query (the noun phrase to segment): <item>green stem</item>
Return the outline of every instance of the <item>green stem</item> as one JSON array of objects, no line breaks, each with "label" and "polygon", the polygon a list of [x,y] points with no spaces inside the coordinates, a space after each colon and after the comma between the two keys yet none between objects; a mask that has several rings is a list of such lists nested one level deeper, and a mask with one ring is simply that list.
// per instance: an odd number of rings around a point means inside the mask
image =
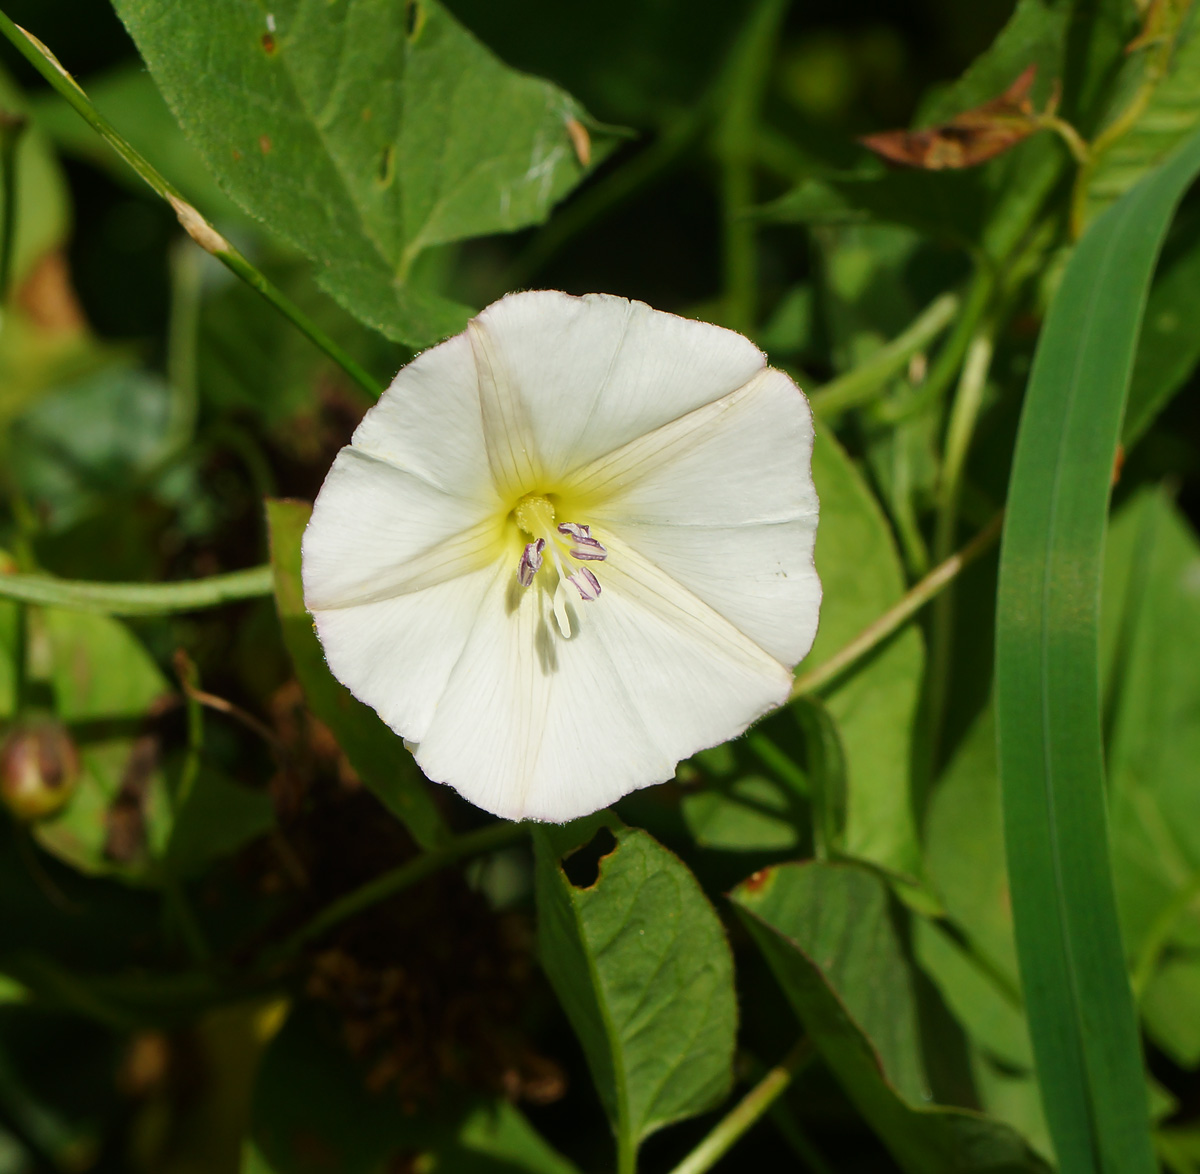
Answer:
[{"label": "green stem", "polygon": [[35,574],[0,574],[0,597],[39,605],[125,616],[148,616],[203,609],[241,600],[269,596],[273,591],[271,566],[260,566],[202,579],[159,584],[113,583],[66,580]]},{"label": "green stem", "polygon": [[879,405],[872,418],[875,422],[886,424],[917,416],[940,400],[959,372],[967,350],[993,298],[997,280],[995,270],[982,262],[976,270],[965,298],[955,310],[956,318],[954,328],[934,360],[925,379],[916,389],[915,394],[902,403]]},{"label": "green stem", "polygon": [[16,238],[17,192],[17,149],[27,124],[26,116],[0,108],[0,199],[3,203],[0,217],[0,306],[6,304],[9,296],[13,270]]},{"label": "green stem", "polygon": [[290,936],[280,947],[270,952],[271,960],[292,955],[308,942],[321,936],[337,925],[460,860],[495,850],[520,841],[529,834],[529,824],[500,822],[471,833],[460,835],[363,885],[328,905],[310,921]]},{"label": "green stem", "polygon": [[725,280],[725,324],[746,334],[753,329],[757,315],[757,261],[756,224],[749,214],[755,202],[754,172],[757,125],[768,78],[770,57],[778,39],[779,28],[788,6],[788,0],[761,0],[745,27],[731,60],[721,117],[717,129],[715,147],[721,170]]},{"label": "green stem", "polygon": [[926,350],[950,323],[963,305],[960,297],[953,293],[944,293],[929,304],[904,332],[879,349],[865,362],[813,392],[810,398],[814,413],[823,420],[832,421],[849,410],[872,400],[898,375],[906,368],[913,356]]},{"label": "green stem", "polygon": [[14,46],[72,107],[160,197],[170,203],[184,228],[193,239],[265,298],[372,396],[377,398],[383,390],[380,384],[214,228],[93,106],[82,89],[47,47],[0,12],[0,30]]},{"label": "green stem", "polygon": [[786,1089],[798,1071],[810,1061],[813,1055],[812,1044],[805,1038],[797,1042],[782,1061],[769,1071],[755,1086],[674,1169],[670,1174],[704,1174],[756,1123]]},{"label": "green stem", "polygon": [[[978,420],[994,349],[993,331],[985,327],[970,341],[948,422],[938,489],[933,554],[934,561],[939,564],[949,556],[954,547],[965,464]],[[940,594],[934,605],[930,636],[930,655],[928,679],[929,750],[932,762],[936,761],[949,684],[951,654],[953,645],[954,593],[952,587]]]},{"label": "green stem", "polygon": [[987,551],[999,538],[1002,526],[1002,515],[998,515],[963,548],[935,568],[907,592],[898,602],[865,628],[845,646],[818,667],[795,679],[791,692],[792,698],[819,691],[899,629],[960,574],[963,569]]}]

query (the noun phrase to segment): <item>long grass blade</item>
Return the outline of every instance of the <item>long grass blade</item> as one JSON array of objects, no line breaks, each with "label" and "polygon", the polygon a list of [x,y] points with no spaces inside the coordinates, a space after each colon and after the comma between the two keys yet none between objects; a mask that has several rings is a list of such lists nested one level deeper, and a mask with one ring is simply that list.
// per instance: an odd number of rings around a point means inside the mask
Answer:
[{"label": "long grass blade", "polygon": [[1098,672],[1098,624],[1101,563],[1113,466],[1138,333],[1157,254],[1176,205],[1200,169],[1200,136],[1195,136],[1092,224],[1075,251],[1047,317],[1027,392],[1012,473],[1002,550],[997,625],[998,736],[1009,870],[1021,973],[1046,1115],[1063,1174],[1151,1174],[1156,1168],[1150,1140],[1146,1088],[1138,1032],[1116,914],[1107,839]]}]

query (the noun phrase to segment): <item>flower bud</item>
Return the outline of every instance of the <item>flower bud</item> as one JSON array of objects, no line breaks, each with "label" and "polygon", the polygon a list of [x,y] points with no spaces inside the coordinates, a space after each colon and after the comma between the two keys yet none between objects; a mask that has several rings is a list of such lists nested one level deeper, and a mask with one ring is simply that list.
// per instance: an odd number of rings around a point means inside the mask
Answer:
[{"label": "flower bud", "polygon": [[0,799],[18,820],[30,822],[49,816],[63,807],[76,789],[80,768],[78,752],[71,738],[61,723],[45,716],[19,722],[11,728],[0,747]]}]

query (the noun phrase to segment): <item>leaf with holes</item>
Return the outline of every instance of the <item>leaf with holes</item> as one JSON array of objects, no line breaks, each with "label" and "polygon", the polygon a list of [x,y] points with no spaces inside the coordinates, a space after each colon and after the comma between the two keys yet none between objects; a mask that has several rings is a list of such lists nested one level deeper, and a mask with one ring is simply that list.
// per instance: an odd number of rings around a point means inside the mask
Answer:
[{"label": "leaf with holes", "polygon": [[[535,831],[539,948],[542,964],[583,1046],[601,1100],[617,1135],[620,1171],[632,1170],[638,1144],[657,1129],[708,1109],[723,1097],[730,1086],[737,1017],[731,953],[717,916],[687,867],[643,830],[625,827],[608,813],[561,826],[543,825]],[[579,876],[574,866],[600,843],[606,849],[595,876]]]},{"label": "leaf with holes", "polygon": [[414,281],[414,262],[429,247],[540,222],[612,145],[611,135],[587,135],[588,114],[555,85],[506,68],[435,0],[230,0],[219,5],[180,4],[173,0],[117,0],[116,6],[171,108],[225,190],[242,206],[316,261],[320,283],[352,314],[392,338],[419,347],[462,329],[470,311]]}]

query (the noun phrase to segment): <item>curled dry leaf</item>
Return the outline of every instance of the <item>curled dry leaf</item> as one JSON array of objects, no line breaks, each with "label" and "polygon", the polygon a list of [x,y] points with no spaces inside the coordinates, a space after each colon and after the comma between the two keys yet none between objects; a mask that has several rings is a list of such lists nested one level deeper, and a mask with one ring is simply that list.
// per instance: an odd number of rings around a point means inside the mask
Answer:
[{"label": "curled dry leaf", "polygon": [[861,137],[858,141],[889,163],[928,170],[960,169],[981,164],[1011,148],[1042,126],[1042,118],[1035,113],[1029,95],[1036,76],[1036,65],[1030,65],[1002,95],[979,106],[961,113],[946,123],[918,130],[895,130]]}]

